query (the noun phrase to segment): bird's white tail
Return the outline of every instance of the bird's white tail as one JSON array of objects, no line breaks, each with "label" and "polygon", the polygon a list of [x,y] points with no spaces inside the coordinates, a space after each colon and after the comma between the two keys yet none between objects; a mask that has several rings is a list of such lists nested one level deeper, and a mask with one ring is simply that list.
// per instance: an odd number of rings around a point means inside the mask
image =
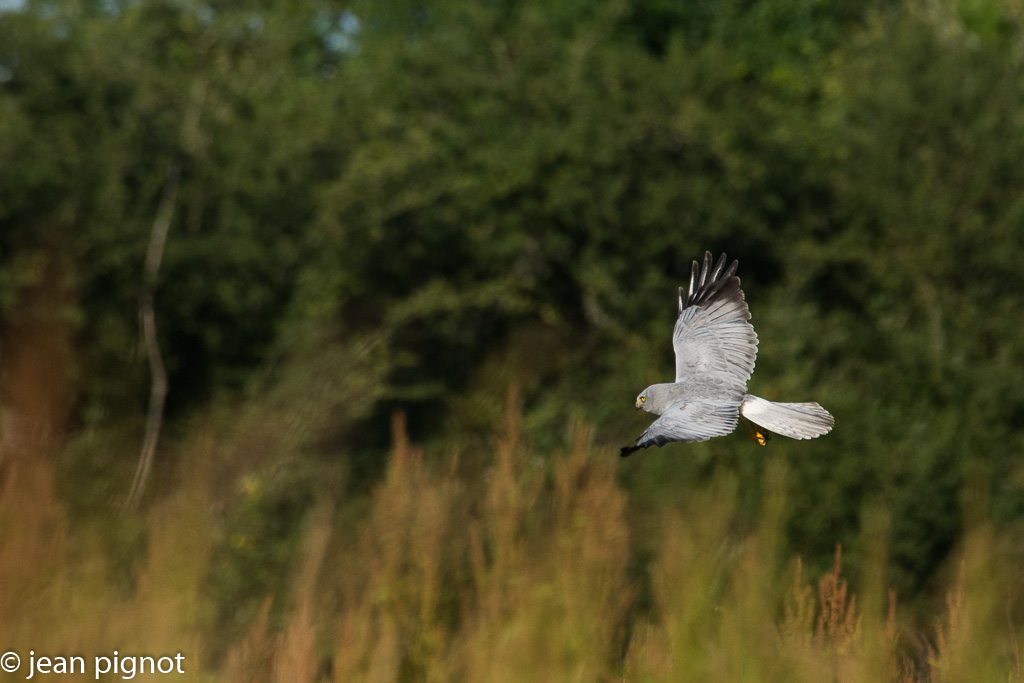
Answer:
[{"label": "bird's white tail", "polygon": [[744,398],[739,412],[752,422],[774,433],[796,439],[809,439],[827,434],[834,426],[834,418],[830,413],[816,403],[780,403],[770,401],[748,394]]}]

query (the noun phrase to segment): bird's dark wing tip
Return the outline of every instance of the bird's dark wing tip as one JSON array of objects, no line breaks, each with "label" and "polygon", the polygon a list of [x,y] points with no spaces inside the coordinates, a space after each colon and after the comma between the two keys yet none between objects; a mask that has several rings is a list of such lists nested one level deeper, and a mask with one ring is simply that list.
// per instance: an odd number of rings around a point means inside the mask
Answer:
[{"label": "bird's dark wing tip", "polygon": [[625,446],[620,449],[620,457],[629,457],[633,453],[639,450],[641,450],[642,446]]}]

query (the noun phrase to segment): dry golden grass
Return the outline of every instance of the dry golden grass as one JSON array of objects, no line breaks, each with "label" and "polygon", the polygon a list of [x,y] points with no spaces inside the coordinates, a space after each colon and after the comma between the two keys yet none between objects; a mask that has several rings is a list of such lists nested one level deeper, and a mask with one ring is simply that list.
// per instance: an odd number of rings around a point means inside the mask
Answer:
[{"label": "dry golden grass", "polygon": [[[429,458],[408,440],[402,415],[393,419],[393,450],[384,476],[361,515],[339,515],[339,500],[321,499],[308,514],[287,595],[269,596],[260,615],[226,653],[210,653],[209,566],[221,532],[210,505],[211,463],[223,445],[201,428],[185,447],[190,476],[146,514],[148,548],[131,587],[114,585],[99,545],[72,537],[47,458],[22,457],[4,462],[0,484],[0,650],[64,653],[186,653],[186,680],[231,681],[680,681],[930,682],[1024,680],[1012,617],[999,603],[1013,572],[998,569],[997,532],[982,519],[963,538],[960,566],[937,624],[921,633],[905,630],[894,593],[884,594],[884,549],[857,584],[844,576],[839,546],[832,571],[812,579],[798,558],[786,557],[781,539],[785,510],[785,467],[768,465],[759,527],[746,537],[735,534],[737,487],[727,476],[663,516],[661,548],[649,567],[650,599],[641,600],[646,579],[630,572],[626,495],[615,480],[619,460],[593,448],[587,425],[575,425],[569,451],[542,458],[522,440],[514,395],[503,428],[495,438],[493,454],[467,453]],[[458,458],[491,458],[484,481],[469,481],[459,473]],[[283,623],[270,618],[273,599],[285,605]],[[859,600],[855,587],[862,586],[870,599]]]}]

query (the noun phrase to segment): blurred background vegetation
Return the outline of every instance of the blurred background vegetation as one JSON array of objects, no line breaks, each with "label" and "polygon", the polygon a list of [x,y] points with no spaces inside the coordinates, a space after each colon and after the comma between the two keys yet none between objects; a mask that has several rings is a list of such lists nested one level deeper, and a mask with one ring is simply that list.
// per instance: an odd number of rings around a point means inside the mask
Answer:
[{"label": "blurred background vegetation", "polygon": [[[8,588],[2,634],[40,650],[42,600],[101,585],[79,619],[136,604],[116,629],[46,636],[109,650],[148,625],[149,608],[176,626],[150,634],[152,647],[202,651],[203,671],[237,680],[451,679],[479,680],[493,654],[498,678],[682,680],[679,661],[701,660],[693,680],[877,679],[877,673],[956,681],[959,669],[1021,675],[1016,627],[1024,618],[1024,268],[1024,8],[1016,0],[734,0],[404,1],[205,3],[182,0],[7,0],[0,16],[0,527],[22,529],[0,560]],[[763,450],[741,435],[616,458],[647,423],[631,406],[641,388],[671,376],[675,291],[705,249],[735,256],[761,344],[751,391],[774,400],[817,400],[837,417],[835,432],[811,443],[775,439]],[[147,246],[162,201],[174,209],[155,293],[156,325],[170,384],[161,443],[141,511],[120,517],[140,452],[151,379],[138,318]],[[816,608],[800,583],[785,603],[797,556],[806,582],[832,574],[838,544],[844,570],[871,601],[861,630],[826,621],[837,579]],[[723,660],[770,661],[763,630],[781,634],[793,661],[736,672]],[[887,589],[898,595],[898,626],[883,623]],[[537,654],[530,670],[515,658],[517,647]]]}]

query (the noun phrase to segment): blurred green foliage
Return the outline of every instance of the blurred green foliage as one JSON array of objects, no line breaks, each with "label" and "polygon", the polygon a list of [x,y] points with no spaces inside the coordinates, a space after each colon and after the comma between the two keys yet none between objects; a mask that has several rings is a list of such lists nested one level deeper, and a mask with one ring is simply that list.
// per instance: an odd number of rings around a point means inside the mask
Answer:
[{"label": "blurred green foliage", "polygon": [[[860,522],[866,505],[891,510],[891,582],[906,594],[926,590],[959,537],[965,478],[991,480],[993,516],[1002,524],[1024,521],[1024,275],[1020,257],[1024,240],[1024,21],[1016,4],[997,0],[918,2],[575,0],[571,2],[286,2],[241,6],[168,1],[36,2],[0,13],[0,309],[8,332],[33,290],[60,286],[77,341],[76,416],[66,472],[126,483],[136,452],[112,433],[138,430],[150,381],[138,334],[137,305],[149,232],[172,164],[181,163],[182,177],[156,297],[157,324],[170,377],[169,428],[224,402],[245,413],[258,457],[225,456],[228,481],[239,483],[277,456],[350,462],[349,486],[363,492],[380,474],[387,419],[396,407],[408,411],[413,438],[463,448],[490,438],[510,383],[523,390],[526,436],[542,447],[566,442],[573,418],[595,422],[598,442],[619,446],[644,427],[630,406],[639,389],[670,374],[674,293],[704,249],[736,256],[762,348],[750,390],[771,399],[820,401],[838,418],[835,433],[811,444],[772,440],[771,448],[790,465],[789,544],[825,569],[839,541],[853,571],[861,560]],[[647,453],[621,466],[636,529],[649,511],[676,505],[723,468],[740,478],[739,506],[753,525],[760,502],[742,496],[762,479],[763,454],[737,436]],[[317,481],[282,478],[263,485],[289,492],[282,511],[264,509],[226,485],[231,530],[268,535],[262,561],[227,539],[221,576],[258,566],[255,575],[224,590],[250,598],[271,585],[292,531]],[[103,507],[120,487],[94,482],[64,488],[81,506]],[[259,431],[271,415],[295,435],[285,444]],[[202,95],[197,133],[187,136],[184,118],[198,88]],[[639,533],[632,549],[640,557],[656,539]]]}]

